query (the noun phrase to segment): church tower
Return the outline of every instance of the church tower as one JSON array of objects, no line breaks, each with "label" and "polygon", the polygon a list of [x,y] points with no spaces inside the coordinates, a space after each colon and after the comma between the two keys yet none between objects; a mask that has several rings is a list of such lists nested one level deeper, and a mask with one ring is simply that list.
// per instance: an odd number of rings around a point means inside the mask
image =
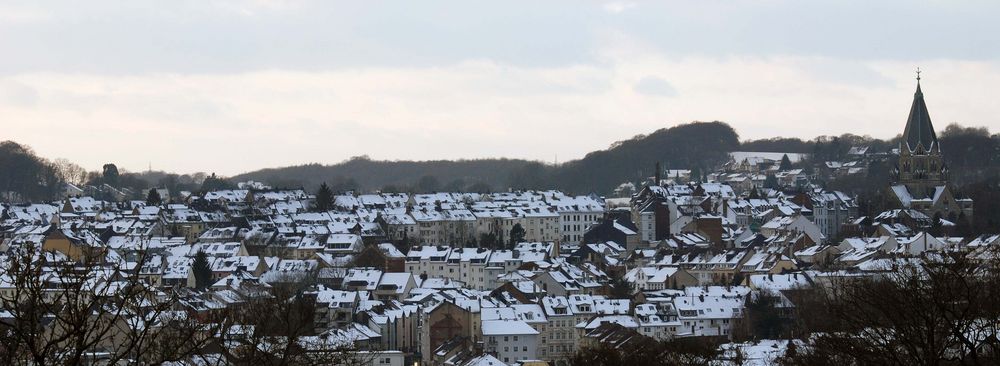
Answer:
[{"label": "church tower", "polygon": [[904,186],[915,196],[927,196],[932,195],[935,188],[947,184],[948,176],[948,170],[944,163],[939,143],[925,103],[920,84],[919,70],[917,75],[917,87],[899,148],[899,159],[894,172],[895,182]]},{"label": "church tower", "polygon": [[953,223],[957,220],[971,220],[973,213],[973,200],[966,198],[957,198],[948,184],[949,172],[942,155],[942,148],[938,140],[925,103],[920,83],[920,71],[917,70],[917,86],[903,135],[899,145],[899,155],[898,162],[892,171],[893,184],[890,188],[900,207],[919,211],[931,218],[938,216]]}]

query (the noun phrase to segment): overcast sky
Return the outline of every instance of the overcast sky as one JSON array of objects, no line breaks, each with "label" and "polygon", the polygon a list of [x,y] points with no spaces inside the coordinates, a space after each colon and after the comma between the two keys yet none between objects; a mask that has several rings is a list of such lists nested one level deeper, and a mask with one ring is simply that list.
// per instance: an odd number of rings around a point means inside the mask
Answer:
[{"label": "overcast sky", "polygon": [[853,133],[887,138],[902,132],[915,84],[914,68],[924,69],[922,84],[931,114],[938,130],[953,122],[1000,130],[1000,25],[999,1],[827,1],[691,1],[679,2],[519,1],[180,1],[34,1],[0,4],[0,139],[25,143],[47,158],[68,158],[94,171],[107,161],[129,170],[206,171],[229,175],[259,168],[316,162],[329,164],[362,154],[377,159],[443,159],[501,157],[567,161],[626,138],[693,120],[721,120],[730,123],[743,138]]}]

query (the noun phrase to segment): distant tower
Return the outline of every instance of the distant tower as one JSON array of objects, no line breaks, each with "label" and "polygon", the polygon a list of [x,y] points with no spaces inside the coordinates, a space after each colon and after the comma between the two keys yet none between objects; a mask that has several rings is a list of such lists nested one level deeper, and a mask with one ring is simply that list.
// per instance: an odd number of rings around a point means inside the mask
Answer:
[{"label": "distant tower", "polygon": [[948,184],[949,172],[944,162],[941,148],[933,127],[924,99],[920,84],[920,72],[918,68],[917,73],[917,87],[899,148],[899,157],[897,165],[892,171],[894,183],[890,188],[900,208],[914,209],[932,218],[939,216],[954,223],[958,220],[971,220],[974,212],[974,202],[970,199],[956,196]]},{"label": "distant tower", "polygon": [[916,195],[926,195],[932,192],[934,188],[946,184],[948,177],[948,172],[943,160],[940,146],[925,103],[920,84],[920,72],[918,68],[917,75],[917,86],[906,125],[899,148],[899,160],[894,172],[894,177],[897,183],[906,186],[910,192]]}]

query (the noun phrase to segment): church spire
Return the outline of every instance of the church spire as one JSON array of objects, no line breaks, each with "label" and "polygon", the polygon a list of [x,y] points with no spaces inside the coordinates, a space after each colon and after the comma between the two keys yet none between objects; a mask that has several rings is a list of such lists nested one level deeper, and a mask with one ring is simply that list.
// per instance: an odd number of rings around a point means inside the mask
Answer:
[{"label": "church spire", "polygon": [[924,151],[930,151],[934,149],[938,149],[936,135],[923,96],[920,84],[921,77],[920,76],[921,71],[917,68],[917,86],[913,101],[904,132],[902,143],[910,152],[914,152],[918,151],[918,147],[922,147]]}]

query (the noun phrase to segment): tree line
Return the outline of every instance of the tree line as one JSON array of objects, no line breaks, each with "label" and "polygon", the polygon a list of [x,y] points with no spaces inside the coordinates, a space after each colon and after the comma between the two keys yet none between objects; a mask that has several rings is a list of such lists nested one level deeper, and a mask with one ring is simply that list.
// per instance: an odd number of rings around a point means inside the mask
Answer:
[{"label": "tree line", "polygon": [[378,352],[367,352],[352,341],[318,333],[314,325],[316,273],[295,274],[270,284],[243,283],[238,291],[225,292],[232,304],[222,307],[202,303],[200,291],[212,285],[211,272],[202,252],[194,260],[193,269],[197,284],[194,290],[180,286],[155,288],[144,268],[157,264],[158,257],[144,251],[129,252],[130,263],[107,261],[101,252],[88,252],[89,258],[70,260],[42,252],[30,244],[8,251],[4,265],[0,267],[0,278],[14,286],[0,293],[0,357],[6,365],[155,364],[168,363],[210,365],[368,365]]},{"label": "tree line", "polygon": [[[309,164],[297,166],[264,169],[235,176],[228,180],[216,177],[208,187],[202,184],[210,176],[204,173],[186,174],[117,171],[117,167],[90,172],[64,159],[49,161],[38,157],[28,148],[8,141],[0,149],[0,171],[9,176],[0,179],[0,192],[16,192],[27,200],[38,200],[52,197],[59,191],[60,181],[78,184],[106,184],[143,192],[153,187],[167,188],[172,192],[184,190],[196,192],[218,187],[231,187],[233,182],[252,180],[264,182],[277,187],[301,187],[311,191],[326,183],[335,192],[357,191],[408,192],[421,193],[443,191],[468,192],[486,192],[513,189],[557,189],[576,194],[609,194],[622,182],[642,183],[655,174],[655,163],[661,163],[663,169],[690,169],[700,176],[726,162],[730,151],[759,151],[809,154],[810,160],[796,165],[810,170],[826,161],[845,161],[852,146],[868,147],[870,152],[886,153],[898,146],[901,136],[885,139],[847,134],[836,136],[821,136],[808,140],[786,137],[741,141],[738,134],[727,123],[715,121],[686,123],[616,142],[606,149],[592,152],[582,158],[557,165],[518,159],[487,159],[444,161],[378,161],[365,156],[355,157],[334,165]],[[975,185],[1000,175],[1000,134],[992,134],[985,128],[950,124],[939,135],[946,164],[950,167],[953,183],[959,185]],[[859,183],[846,182],[841,186],[881,187],[892,164],[891,160],[869,170],[874,176]]]},{"label": "tree line", "polygon": [[234,176],[235,181],[251,179],[281,186],[301,186],[311,190],[325,182],[335,191],[352,190],[394,192],[431,192],[440,191],[481,192],[512,189],[558,189],[577,194],[599,193],[606,194],[623,181],[636,181],[655,174],[655,164],[660,161],[665,169],[686,169],[697,168],[708,170],[725,162],[728,158],[727,152],[737,150],[740,146],[738,135],[729,125],[722,122],[693,122],[659,130],[647,135],[641,135],[612,144],[608,149],[593,152],[580,159],[556,165],[542,162],[516,159],[488,159],[445,161],[377,161],[364,156],[356,157],[334,165],[311,164],[291,167],[265,169]]},{"label": "tree line", "polygon": [[49,201],[60,197],[66,190],[66,184],[72,184],[79,188],[96,187],[94,191],[86,191],[82,193],[109,200],[113,197],[100,189],[104,186],[134,192],[134,199],[146,198],[150,188],[165,188],[170,192],[188,191],[193,192],[200,192],[237,187],[229,180],[214,174],[209,175],[204,173],[180,174],[158,171],[130,172],[119,169],[115,163],[105,163],[99,171],[89,171],[65,158],[51,160],[38,156],[30,147],[11,141],[1,141],[0,146],[0,200],[7,202],[36,202]]},{"label": "tree line", "polygon": [[[322,181],[337,187],[336,191],[369,191],[380,190],[390,192],[478,191],[516,189],[558,189],[577,194],[608,194],[619,184],[625,182],[641,183],[655,174],[655,164],[660,161],[663,169],[688,169],[698,172],[699,177],[726,162],[730,151],[747,151],[801,153],[808,154],[809,160],[795,165],[810,170],[827,161],[846,161],[852,158],[848,153],[852,147],[867,147],[870,153],[887,154],[899,146],[900,136],[885,139],[849,134],[804,139],[785,137],[740,141],[737,133],[725,122],[694,122],[660,130],[613,143],[609,148],[592,152],[582,158],[557,165],[534,161],[499,159],[418,162],[410,161],[375,161],[363,155],[335,165],[312,164],[293,167],[266,169],[237,176],[237,180],[252,179],[287,186],[303,186],[314,190]],[[939,133],[945,161],[951,169],[953,183],[960,185],[977,184],[1000,174],[1000,134],[992,134],[984,127],[965,127],[952,123]],[[881,183],[887,179],[890,166],[878,165],[874,178],[862,183]]]}]

